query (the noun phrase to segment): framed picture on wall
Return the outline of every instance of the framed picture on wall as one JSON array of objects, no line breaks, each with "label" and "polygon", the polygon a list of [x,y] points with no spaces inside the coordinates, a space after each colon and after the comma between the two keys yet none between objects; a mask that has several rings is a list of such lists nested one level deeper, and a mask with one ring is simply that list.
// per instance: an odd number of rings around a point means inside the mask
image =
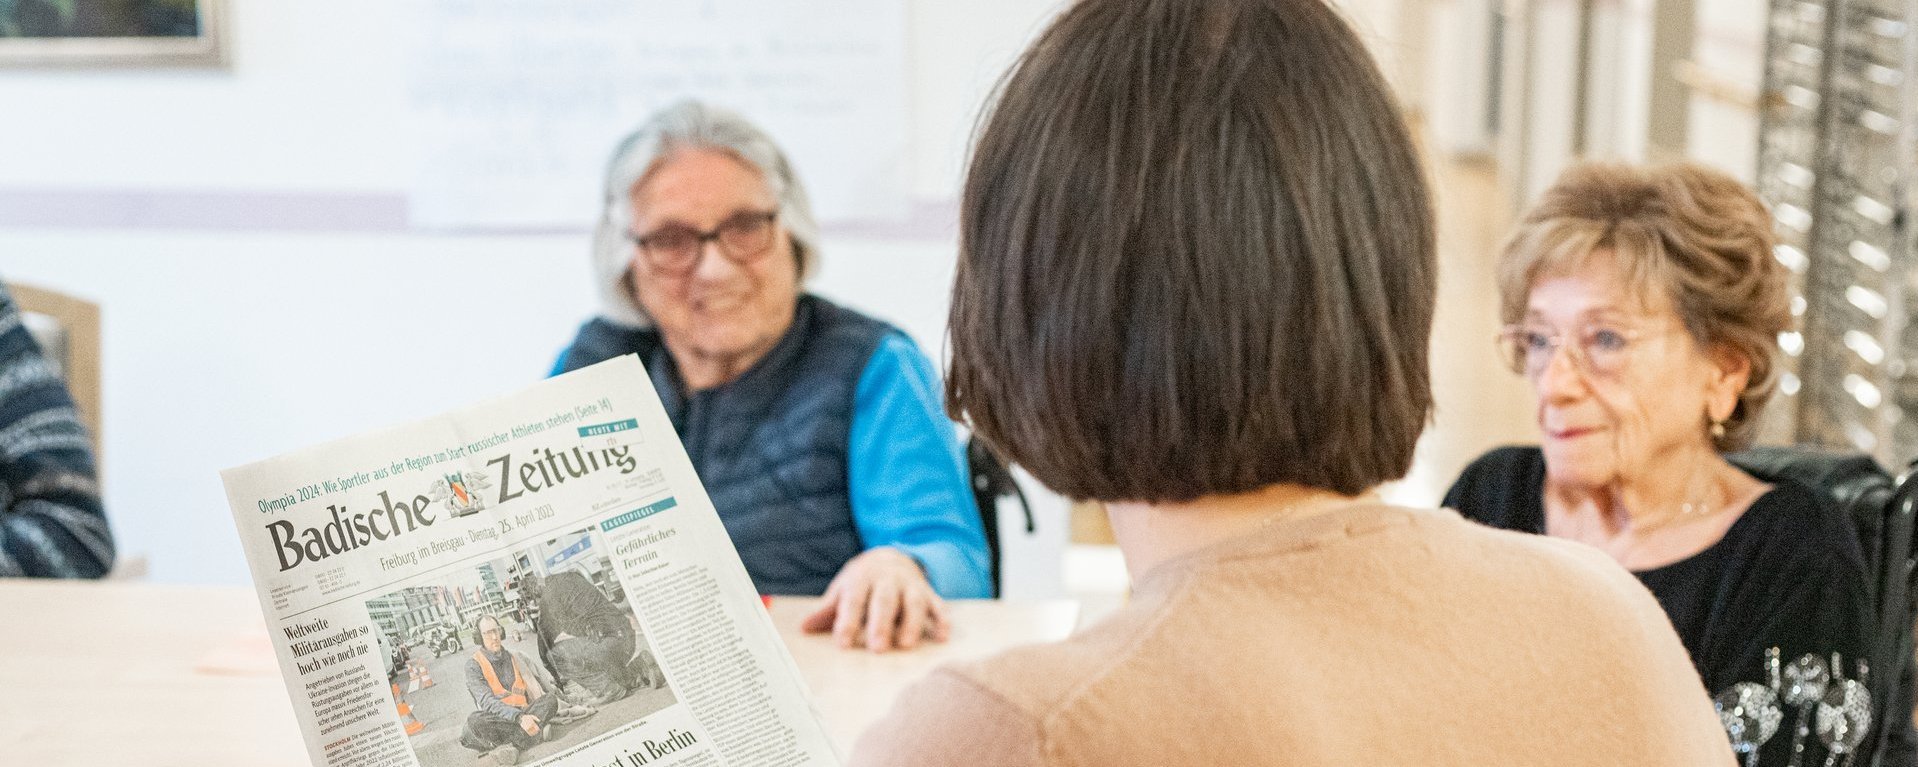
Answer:
[{"label": "framed picture on wall", "polygon": [[169,67],[217,67],[225,65],[224,24],[224,0],[0,0],[0,67],[92,66]]}]

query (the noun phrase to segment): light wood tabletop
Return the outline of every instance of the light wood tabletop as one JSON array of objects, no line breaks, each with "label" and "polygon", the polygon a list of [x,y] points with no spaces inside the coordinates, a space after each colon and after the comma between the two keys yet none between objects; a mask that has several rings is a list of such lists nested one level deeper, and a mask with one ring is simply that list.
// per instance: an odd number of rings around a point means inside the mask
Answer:
[{"label": "light wood tabletop", "polygon": [[983,658],[1013,646],[1064,639],[1073,632],[1079,613],[1078,603],[1068,600],[1022,601],[959,600],[947,602],[953,627],[948,642],[923,644],[911,651],[880,653],[840,649],[829,634],[806,634],[799,629],[803,618],[818,607],[817,597],[775,597],[770,604],[771,615],[807,684],[831,740],[847,755],[859,734],[888,711],[894,698],[913,682],[943,663]]},{"label": "light wood tabletop", "polygon": [[[248,588],[0,579],[0,676],[9,692],[0,696],[0,765],[141,764],[150,767],[202,767],[212,765],[307,766],[291,704],[274,661],[256,598]],[[1065,638],[1074,627],[1079,608],[1071,601],[1021,602],[965,601],[950,603],[955,627],[950,642],[885,655],[836,649],[829,636],[801,634],[797,623],[818,602],[808,598],[777,598],[770,611],[810,688],[831,738],[846,753],[859,732],[888,709],[895,694],[940,663],[985,656],[1014,645]]]},{"label": "light wood tabletop", "polygon": [[236,587],[187,587],[88,582],[0,580],[0,619],[9,629],[0,633],[0,678],[13,693],[0,698],[0,763],[23,765],[67,765],[141,762],[159,767],[199,765],[307,766],[293,709],[274,663],[257,602],[249,590]]}]

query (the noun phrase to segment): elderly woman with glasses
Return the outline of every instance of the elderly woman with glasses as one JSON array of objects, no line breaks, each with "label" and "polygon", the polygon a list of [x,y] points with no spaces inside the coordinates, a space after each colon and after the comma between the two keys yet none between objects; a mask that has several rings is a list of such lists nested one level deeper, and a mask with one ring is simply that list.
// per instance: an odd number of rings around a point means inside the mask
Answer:
[{"label": "elderly woman with glasses", "polygon": [[[1790,323],[1785,270],[1774,257],[1771,216],[1743,185],[1715,171],[1684,164],[1647,168],[1594,164],[1569,169],[1524,218],[1504,249],[1497,272],[1505,327],[1499,340],[1511,366],[1534,386],[1542,447],[1500,447],[1469,466],[1448,493],[1444,504],[1488,525],[1578,541],[1599,549],[1630,571],[1660,600],[1707,687],[1729,711],[1742,683],[1769,683],[1774,655],[1793,673],[1855,676],[1869,646],[1867,579],[1860,547],[1849,521],[1803,487],[1761,482],[1728,462],[1723,454],[1749,444],[1756,418],[1776,384],[1777,337]],[[1822,744],[1789,728],[1753,754],[1777,766],[1793,760],[1794,741],[1821,755]],[[1753,733],[1742,732],[1733,739],[1750,747]],[[1789,667],[1809,654],[1817,663]]]},{"label": "elderly woman with glasses", "polygon": [[810,630],[832,630],[843,646],[862,642],[873,651],[913,647],[923,636],[942,637],[948,629],[941,598],[990,597],[989,563],[984,535],[952,425],[939,410],[937,378],[929,361],[900,329],[801,291],[801,281],[818,267],[819,234],[805,191],[782,152],[765,133],[736,114],[696,102],[681,102],[654,115],[619,145],[609,165],[592,260],[603,298],[601,315],[586,324],[558,362],[562,372],[628,353],[639,354],[754,583],[763,594],[826,595],[826,604],[806,622]]}]

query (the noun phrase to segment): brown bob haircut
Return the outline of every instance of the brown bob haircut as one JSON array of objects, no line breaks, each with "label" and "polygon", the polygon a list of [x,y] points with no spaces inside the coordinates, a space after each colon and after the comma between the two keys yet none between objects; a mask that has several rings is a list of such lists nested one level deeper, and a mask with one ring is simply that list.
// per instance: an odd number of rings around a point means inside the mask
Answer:
[{"label": "brown bob haircut", "polygon": [[[1573,273],[1593,258],[1608,258],[1648,306],[1663,304],[1650,296],[1663,294],[1699,348],[1728,351],[1750,362],[1749,378],[1720,437],[1710,437],[1716,450],[1728,453],[1748,446],[1755,435],[1756,421],[1777,385],[1778,335],[1792,325],[1786,268],[1773,255],[1775,241],[1770,213],[1752,190],[1732,177],[1702,165],[1681,162],[1647,167],[1593,161],[1569,167],[1525,214],[1503,247],[1497,271],[1503,322],[1516,323],[1525,315],[1532,288],[1540,278]],[[1709,424],[1702,413],[1698,427],[1705,432]]]},{"label": "brown bob haircut", "polygon": [[1427,358],[1436,280],[1433,225],[1422,168],[1388,87],[1350,27],[1320,0],[1082,0],[1063,12],[1002,81],[996,106],[984,117],[963,191],[960,254],[950,323],[952,366],[946,387],[948,410],[1001,455],[1057,491],[1078,498],[1172,503],[1288,482],[1352,494],[1405,474],[1432,407]]}]

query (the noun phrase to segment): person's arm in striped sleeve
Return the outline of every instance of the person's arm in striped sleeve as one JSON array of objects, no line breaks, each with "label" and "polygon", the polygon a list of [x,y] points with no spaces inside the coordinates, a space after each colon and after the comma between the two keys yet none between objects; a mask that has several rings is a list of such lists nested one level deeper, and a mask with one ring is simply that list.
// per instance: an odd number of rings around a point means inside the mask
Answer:
[{"label": "person's arm in striped sleeve", "polygon": [[4,287],[0,285],[0,576],[95,578],[105,575],[114,562],[115,548],[101,502],[91,447],[63,380],[56,375],[23,324],[20,310]]}]

